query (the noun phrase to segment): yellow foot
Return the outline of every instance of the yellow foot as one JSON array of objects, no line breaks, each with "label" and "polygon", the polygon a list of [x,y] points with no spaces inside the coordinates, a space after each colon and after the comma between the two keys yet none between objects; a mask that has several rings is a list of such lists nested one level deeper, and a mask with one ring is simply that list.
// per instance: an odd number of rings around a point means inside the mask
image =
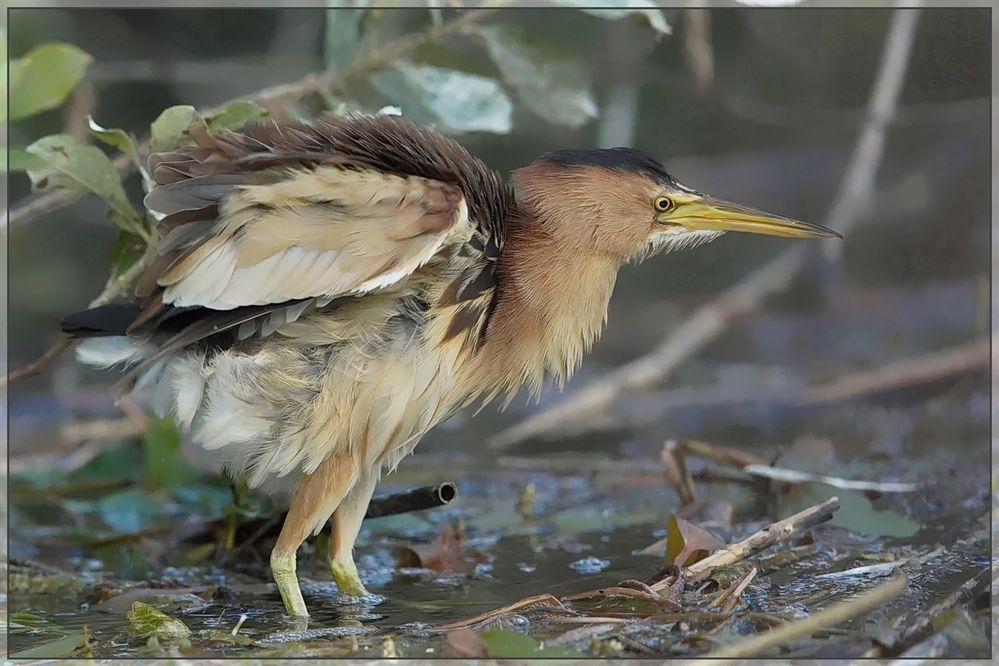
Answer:
[{"label": "yellow foot", "polygon": [[350,596],[366,596],[368,593],[358,575],[355,564],[351,561],[346,562],[333,560],[330,564],[331,573],[341,593]]},{"label": "yellow foot", "polygon": [[296,573],[296,553],[282,554],[271,551],[270,564],[273,578],[278,588],[288,614],[295,617],[305,618],[309,616],[299,585]]}]

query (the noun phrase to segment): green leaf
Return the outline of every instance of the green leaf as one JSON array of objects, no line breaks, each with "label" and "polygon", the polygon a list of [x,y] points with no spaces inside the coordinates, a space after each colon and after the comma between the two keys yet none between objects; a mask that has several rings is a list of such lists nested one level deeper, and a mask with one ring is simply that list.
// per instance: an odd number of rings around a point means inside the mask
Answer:
[{"label": "green leaf", "polygon": [[124,229],[142,236],[146,234],[141,218],[128,201],[119,175],[109,157],[97,147],[82,143],[74,137],[64,134],[56,134],[41,138],[27,147],[28,153],[43,160],[45,165],[41,168],[27,170],[34,189],[41,191],[60,187],[75,190],[89,190],[104,199],[110,207],[112,219]]},{"label": "green leaf", "polygon": [[150,126],[150,152],[154,153],[168,151],[193,145],[193,141],[188,134],[193,127],[199,127],[207,129],[207,123],[192,105],[180,105],[166,108]]},{"label": "green leaf", "polygon": [[145,241],[140,237],[121,228],[118,233],[110,251],[111,277],[116,279],[129,270],[143,255],[145,247]]},{"label": "green leaf", "polygon": [[891,509],[877,510],[862,492],[833,487],[817,482],[797,484],[787,493],[780,496],[779,502],[782,517],[790,515],[834,496],[839,497],[840,507],[827,524],[856,532],[882,536],[903,538],[915,535],[920,529],[920,524]]},{"label": "green leaf", "polygon": [[479,33],[485,41],[486,49],[500,71],[504,80],[516,90],[522,102],[539,116],[555,123],[575,128],[596,117],[599,112],[586,70],[576,61],[565,59],[554,59],[541,52],[539,45],[531,42],[526,34],[510,26],[493,26],[480,29]]},{"label": "green leaf", "polygon": [[97,512],[105,524],[116,532],[126,534],[142,531],[162,518],[165,512],[161,502],[154,499],[150,492],[142,488],[133,487],[103,495],[96,503]]},{"label": "green leaf", "polygon": [[12,659],[58,659],[73,656],[76,651],[84,645],[83,634],[74,635],[61,637],[36,646],[8,655]]},{"label": "green leaf", "polygon": [[151,417],[144,439],[145,462],[144,467],[145,482],[147,487],[153,489],[169,488],[192,479],[196,475],[180,455],[181,445],[181,438],[178,428],[172,419],[168,418]]},{"label": "green leaf", "polygon": [[181,621],[169,616],[146,603],[134,601],[127,615],[128,621],[128,634],[140,638],[154,637],[160,641],[175,641],[190,638],[192,631]]},{"label": "green leaf", "polygon": [[101,126],[95,121],[92,115],[88,114],[86,118],[90,134],[105,144],[115,148],[129,158],[143,177],[147,178],[145,171],[138,154],[136,139],[133,135],[121,129],[108,129]]},{"label": "green leaf", "polygon": [[261,121],[268,116],[268,111],[260,105],[254,102],[246,100],[236,100],[226,105],[218,111],[206,117],[207,127],[210,132],[219,132],[225,130],[241,128],[249,123]]},{"label": "green leaf", "polygon": [[568,648],[554,647],[542,647],[539,641],[525,634],[510,630],[491,630],[482,632],[479,635],[485,645],[490,657],[497,658],[516,658],[539,657],[566,658],[578,658],[584,656],[579,652]]},{"label": "green leaf", "polygon": [[[9,120],[18,120],[59,106],[73,90],[82,78],[92,57],[77,47],[63,43],[48,43],[37,46],[22,57],[10,62]],[[5,108],[0,113],[0,120],[7,119],[7,112]]]},{"label": "green leaf", "polygon": [[479,131],[503,134],[510,132],[512,125],[512,104],[498,83],[491,78],[430,66],[405,63],[394,69],[377,73],[371,78],[374,86],[386,99],[387,103],[400,106],[405,116],[419,122],[436,125],[444,132],[460,132]]},{"label": "green leaf", "polygon": [[4,169],[10,172],[15,172],[26,171],[30,169],[38,169],[44,167],[45,161],[42,159],[32,155],[23,148],[6,148],[7,158],[3,165]]},{"label": "green leaf", "polygon": [[339,68],[344,68],[352,62],[360,49],[361,39],[361,27],[370,0],[351,0],[335,8],[326,9],[326,28],[324,44],[324,55],[327,65]]},{"label": "green leaf", "polygon": [[554,4],[571,6],[593,16],[605,19],[614,20],[633,15],[640,17],[658,36],[672,34],[672,29],[655,0],[548,0]]}]

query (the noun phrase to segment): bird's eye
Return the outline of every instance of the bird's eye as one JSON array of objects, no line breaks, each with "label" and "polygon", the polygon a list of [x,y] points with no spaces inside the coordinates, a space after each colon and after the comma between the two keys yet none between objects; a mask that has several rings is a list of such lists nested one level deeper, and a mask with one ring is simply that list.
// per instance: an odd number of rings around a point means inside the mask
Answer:
[{"label": "bird's eye", "polygon": [[669,197],[663,196],[659,196],[655,198],[653,204],[657,211],[662,212],[667,212],[671,210],[674,206],[673,201]]}]

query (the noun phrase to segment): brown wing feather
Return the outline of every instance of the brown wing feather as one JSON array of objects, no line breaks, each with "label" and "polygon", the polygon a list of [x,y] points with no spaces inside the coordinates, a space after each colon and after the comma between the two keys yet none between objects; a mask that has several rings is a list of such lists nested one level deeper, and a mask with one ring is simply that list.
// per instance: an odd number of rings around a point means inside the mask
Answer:
[{"label": "brown wing feather", "polygon": [[246,336],[245,330],[267,335],[270,320],[298,317],[304,308],[317,306],[313,296],[323,295],[320,306],[339,294],[375,288],[403,276],[440,247],[439,242],[467,219],[477,227],[470,243],[459,243],[455,251],[487,259],[487,268],[463,270],[450,297],[484,314],[471,328],[481,332],[492,308],[495,259],[501,249],[513,193],[501,178],[452,140],[432,130],[397,117],[325,118],[311,125],[271,123],[220,136],[194,131],[195,148],[150,156],[149,170],[158,186],[147,197],[148,206],[159,213],[160,254],[141,279],[135,293],[145,308],[129,329],[131,336],[152,341],[163,351],[207,340],[222,347]]}]

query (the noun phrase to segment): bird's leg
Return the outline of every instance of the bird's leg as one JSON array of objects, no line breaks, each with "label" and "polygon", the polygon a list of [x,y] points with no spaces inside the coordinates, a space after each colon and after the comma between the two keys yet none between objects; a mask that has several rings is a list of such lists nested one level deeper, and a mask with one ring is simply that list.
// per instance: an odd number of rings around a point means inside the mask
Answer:
[{"label": "bird's leg", "polygon": [[289,510],[281,531],[270,557],[272,574],[289,616],[308,617],[308,612],[302,596],[296,572],[296,557],[298,548],[308,535],[321,525],[345,497],[357,480],[357,468],[348,454],[335,452],[322,462],[312,474],[302,475],[292,496]]},{"label": "bird's leg", "polygon": [[368,593],[358,575],[353,556],[353,549],[359,530],[378,479],[378,468],[371,468],[362,474],[358,481],[335,510],[331,519],[330,567],[332,576],[342,593],[351,596],[364,596]]}]

